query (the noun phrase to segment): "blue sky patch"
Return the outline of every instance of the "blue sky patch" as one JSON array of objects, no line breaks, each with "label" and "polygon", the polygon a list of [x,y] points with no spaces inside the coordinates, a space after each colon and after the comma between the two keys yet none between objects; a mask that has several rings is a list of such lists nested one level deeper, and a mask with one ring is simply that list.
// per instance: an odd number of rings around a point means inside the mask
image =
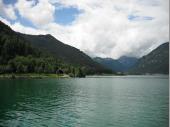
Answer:
[{"label": "blue sky patch", "polygon": [[143,18],[143,20],[153,20],[154,18],[153,17],[145,16],[141,18]]},{"label": "blue sky patch", "polygon": [[153,20],[155,18],[148,16],[144,16],[132,15],[128,15],[128,19],[131,21],[140,21]]},{"label": "blue sky patch", "polygon": [[139,16],[131,15],[129,15],[128,18],[129,20],[133,20],[139,18]]},{"label": "blue sky patch", "polygon": [[6,4],[14,4],[18,1],[16,0],[3,0],[3,3]]},{"label": "blue sky patch", "polygon": [[20,19],[18,20],[22,25],[34,28],[36,28],[36,27],[32,22],[27,19],[23,17],[17,17]]},{"label": "blue sky patch", "polygon": [[8,21],[12,24],[16,23],[17,22],[21,23],[22,25],[34,28],[36,28],[36,27],[32,22],[25,18],[21,16],[20,15],[18,11],[19,10],[15,10],[15,13],[17,17],[17,19],[13,20],[6,17],[7,16],[2,16],[0,15],[2,17],[6,19],[8,19]]},{"label": "blue sky patch", "polygon": [[141,4],[139,5],[152,6],[159,6],[160,4],[159,0],[137,0],[137,3]]},{"label": "blue sky patch", "polygon": [[61,7],[63,8],[56,9],[55,12],[55,22],[61,25],[69,25],[75,20],[77,15],[81,13],[81,11],[73,7],[65,8]]}]

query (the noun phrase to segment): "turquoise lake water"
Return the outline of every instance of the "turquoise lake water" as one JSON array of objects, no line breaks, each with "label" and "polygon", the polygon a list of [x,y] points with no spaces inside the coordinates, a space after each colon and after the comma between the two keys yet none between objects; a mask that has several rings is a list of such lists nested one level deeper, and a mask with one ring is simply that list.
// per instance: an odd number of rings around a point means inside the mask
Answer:
[{"label": "turquoise lake water", "polygon": [[118,77],[98,77],[58,79],[35,79],[23,80],[19,79],[13,80],[0,80],[0,126],[5,127],[168,127],[169,115],[169,81],[168,76],[122,76]]}]

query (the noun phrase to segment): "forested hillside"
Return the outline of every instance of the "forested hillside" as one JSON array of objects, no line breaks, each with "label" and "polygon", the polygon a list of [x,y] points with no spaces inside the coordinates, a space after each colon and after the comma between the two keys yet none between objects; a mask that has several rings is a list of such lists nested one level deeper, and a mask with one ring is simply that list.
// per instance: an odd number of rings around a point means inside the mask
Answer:
[{"label": "forested hillside", "polygon": [[[71,76],[88,74],[91,73],[104,73],[109,72],[109,71],[98,64],[92,61],[88,56],[83,53],[80,55],[80,59],[76,58],[78,57],[73,58],[77,55],[76,53],[80,52],[79,50],[72,47],[70,48],[74,51],[72,52],[68,52],[68,51],[70,47],[66,46],[68,48],[61,48],[64,44],[60,42],[56,42],[55,38],[50,35],[37,35],[39,36],[26,35],[13,31],[11,28],[4,24],[5,23],[0,22],[0,73],[63,73],[70,74]],[[89,63],[85,62],[83,58],[89,59]],[[60,47],[56,46],[54,46],[58,44],[56,43],[59,43]],[[57,47],[62,50],[55,49]],[[66,57],[61,58],[62,55]],[[46,47],[51,47],[47,49],[46,48]],[[67,56],[69,54],[71,55],[69,56]],[[73,57],[70,57],[72,55]],[[66,59],[69,58],[69,60]],[[73,52],[76,51],[78,52]]]},{"label": "forested hillside", "polygon": [[26,41],[27,39],[29,43],[36,48],[40,48],[41,50],[46,51],[52,55],[56,58],[57,58],[65,62],[66,63],[76,66],[80,66],[85,68],[89,74],[100,73],[111,73],[111,71],[102,66],[87,55],[78,49],[75,48],[71,46],[65,44],[54,38],[53,36],[49,35],[29,35],[21,34],[21,35]]},{"label": "forested hillside", "polygon": [[142,57],[143,58],[140,58],[136,65],[135,64],[134,68],[129,71],[130,74],[148,74],[146,73],[153,74],[169,74],[169,42],[165,43],[161,45],[155,49],[147,55]]}]

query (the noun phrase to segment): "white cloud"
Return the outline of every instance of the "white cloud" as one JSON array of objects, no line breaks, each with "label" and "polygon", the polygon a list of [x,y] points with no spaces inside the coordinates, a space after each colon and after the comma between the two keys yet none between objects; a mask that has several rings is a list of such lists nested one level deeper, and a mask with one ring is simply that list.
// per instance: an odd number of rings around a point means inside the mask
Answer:
[{"label": "white cloud", "polygon": [[23,26],[22,24],[18,22],[13,24],[12,25],[9,21],[5,19],[0,17],[0,21],[1,21],[12,28],[15,32],[16,31],[26,34],[35,35],[43,34],[42,35],[48,34],[46,31],[37,29],[30,27]]},{"label": "white cloud", "polygon": [[[102,0],[84,0],[80,1],[76,0],[53,0],[53,2],[59,2],[66,6],[73,6],[79,9],[83,10],[84,13],[80,14],[76,21],[69,27],[65,27],[60,29],[52,29],[52,27],[49,27],[48,31],[53,33],[54,36],[67,43],[83,50],[91,54],[98,56],[110,57],[117,58],[123,55],[129,55],[138,57],[144,55],[149,52],[160,44],[169,40],[169,16],[168,18],[169,12],[169,7],[168,0],[152,0],[148,2],[148,0],[121,0],[117,1],[109,0],[104,1]],[[153,17],[153,20],[145,20],[142,18],[144,20],[134,21],[129,21],[128,16],[134,14],[140,17]]]},{"label": "white cloud", "polygon": [[55,7],[51,4],[47,1],[49,0],[41,0],[37,2],[38,1],[32,0],[29,1],[25,0],[18,0],[18,1],[15,6],[18,10],[20,15],[25,18],[26,18],[31,21],[34,25],[39,26],[44,25],[48,23],[53,21],[54,20],[54,16],[53,16],[55,11]]},{"label": "white cloud", "polygon": [[0,15],[9,19],[14,20],[17,18],[15,14],[15,11],[13,6],[11,5],[5,5],[3,2],[3,0],[0,0]]},{"label": "white cloud", "polygon": [[0,16],[0,21],[1,21],[7,25],[10,26],[11,25],[9,21],[1,17]]},{"label": "white cloud", "polygon": [[[28,33],[50,33],[58,39],[68,44],[78,48],[84,51],[93,56],[97,56],[117,58],[123,55],[137,56],[138,57],[143,56],[162,43],[169,41],[169,0],[115,0],[80,0],[40,0],[38,4],[32,1],[19,0],[16,6],[22,16],[27,18],[37,25],[38,29],[33,29],[34,32],[30,32],[33,28],[26,28],[20,24],[14,24],[13,28],[18,31]],[[74,7],[82,11],[76,18],[76,20],[70,25],[63,26],[58,24],[53,21],[54,16],[53,16],[55,8],[54,5],[56,3],[60,3],[64,7]],[[131,15],[139,16],[138,17],[139,20],[130,21],[127,17]],[[144,17],[150,17],[154,20],[148,20]],[[41,3],[46,2],[46,5]]]},{"label": "white cloud", "polygon": [[16,31],[18,31],[25,34],[36,35],[43,34],[43,35],[47,34],[47,32],[43,30],[39,30],[34,28],[28,27],[26,27],[22,25],[19,23],[15,23],[11,25],[11,28]]},{"label": "white cloud", "polygon": [[[169,11],[168,13],[169,7],[168,0],[141,0],[143,1],[137,0],[121,0],[117,1],[109,0],[104,1],[102,0],[88,0],[84,1],[72,0],[52,0],[53,3],[57,2],[61,3],[66,6],[73,6],[79,9],[83,10],[84,13],[80,14],[76,21],[70,27],[66,27],[62,28],[63,33],[58,33],[60,29],[52,31],[53,35],[58,37],[61,40],[67,43],[83,50],[90,54],[96,55],[97,56],[101,56],[117,58],[123,55],[129,55],[138,57],[144,55],[160,44],[169,40]],[[140,17],[152,17],[154,20],[144,20],[144,18],[140,18],[140,20],[136,21],[130,21],[128,18],[129,15],[136,15]],[[51,32],[52,28],[51,26],[49,30]]]}]

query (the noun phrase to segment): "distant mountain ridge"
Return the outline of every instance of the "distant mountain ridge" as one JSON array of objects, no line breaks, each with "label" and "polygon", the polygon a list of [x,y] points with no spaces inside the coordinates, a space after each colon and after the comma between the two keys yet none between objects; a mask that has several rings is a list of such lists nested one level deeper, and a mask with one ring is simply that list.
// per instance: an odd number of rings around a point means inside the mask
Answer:
[{"label": "distant mountain ridge", "polygon": [[131,57],[123,56],[118,59],[107,58],[95,57],[94,60],[99,63],[111,70],[117,72],[124,72],[132,67],[133,67],[133,66],[137,61],[138,59],[134,57]]},{"label": "distant mountain ridge", "polygon": [[133,57],[123,56],[118,59],[118,60],[125,68],[125,70],[123,71],[125,71],[131,68],[137,63],[138,59],[139,58]]},{"label": "distant mountain ridge", "polygon": [[123,72],[127,74],[169,74],[169,42],[166,42],[155,49],[149,53],[149,54],[142,57],[138,59],[138,58],[133,57],[123,56],[118,59],[106,58],[95,57],[94,60],[99,63],[115,72]]}]

